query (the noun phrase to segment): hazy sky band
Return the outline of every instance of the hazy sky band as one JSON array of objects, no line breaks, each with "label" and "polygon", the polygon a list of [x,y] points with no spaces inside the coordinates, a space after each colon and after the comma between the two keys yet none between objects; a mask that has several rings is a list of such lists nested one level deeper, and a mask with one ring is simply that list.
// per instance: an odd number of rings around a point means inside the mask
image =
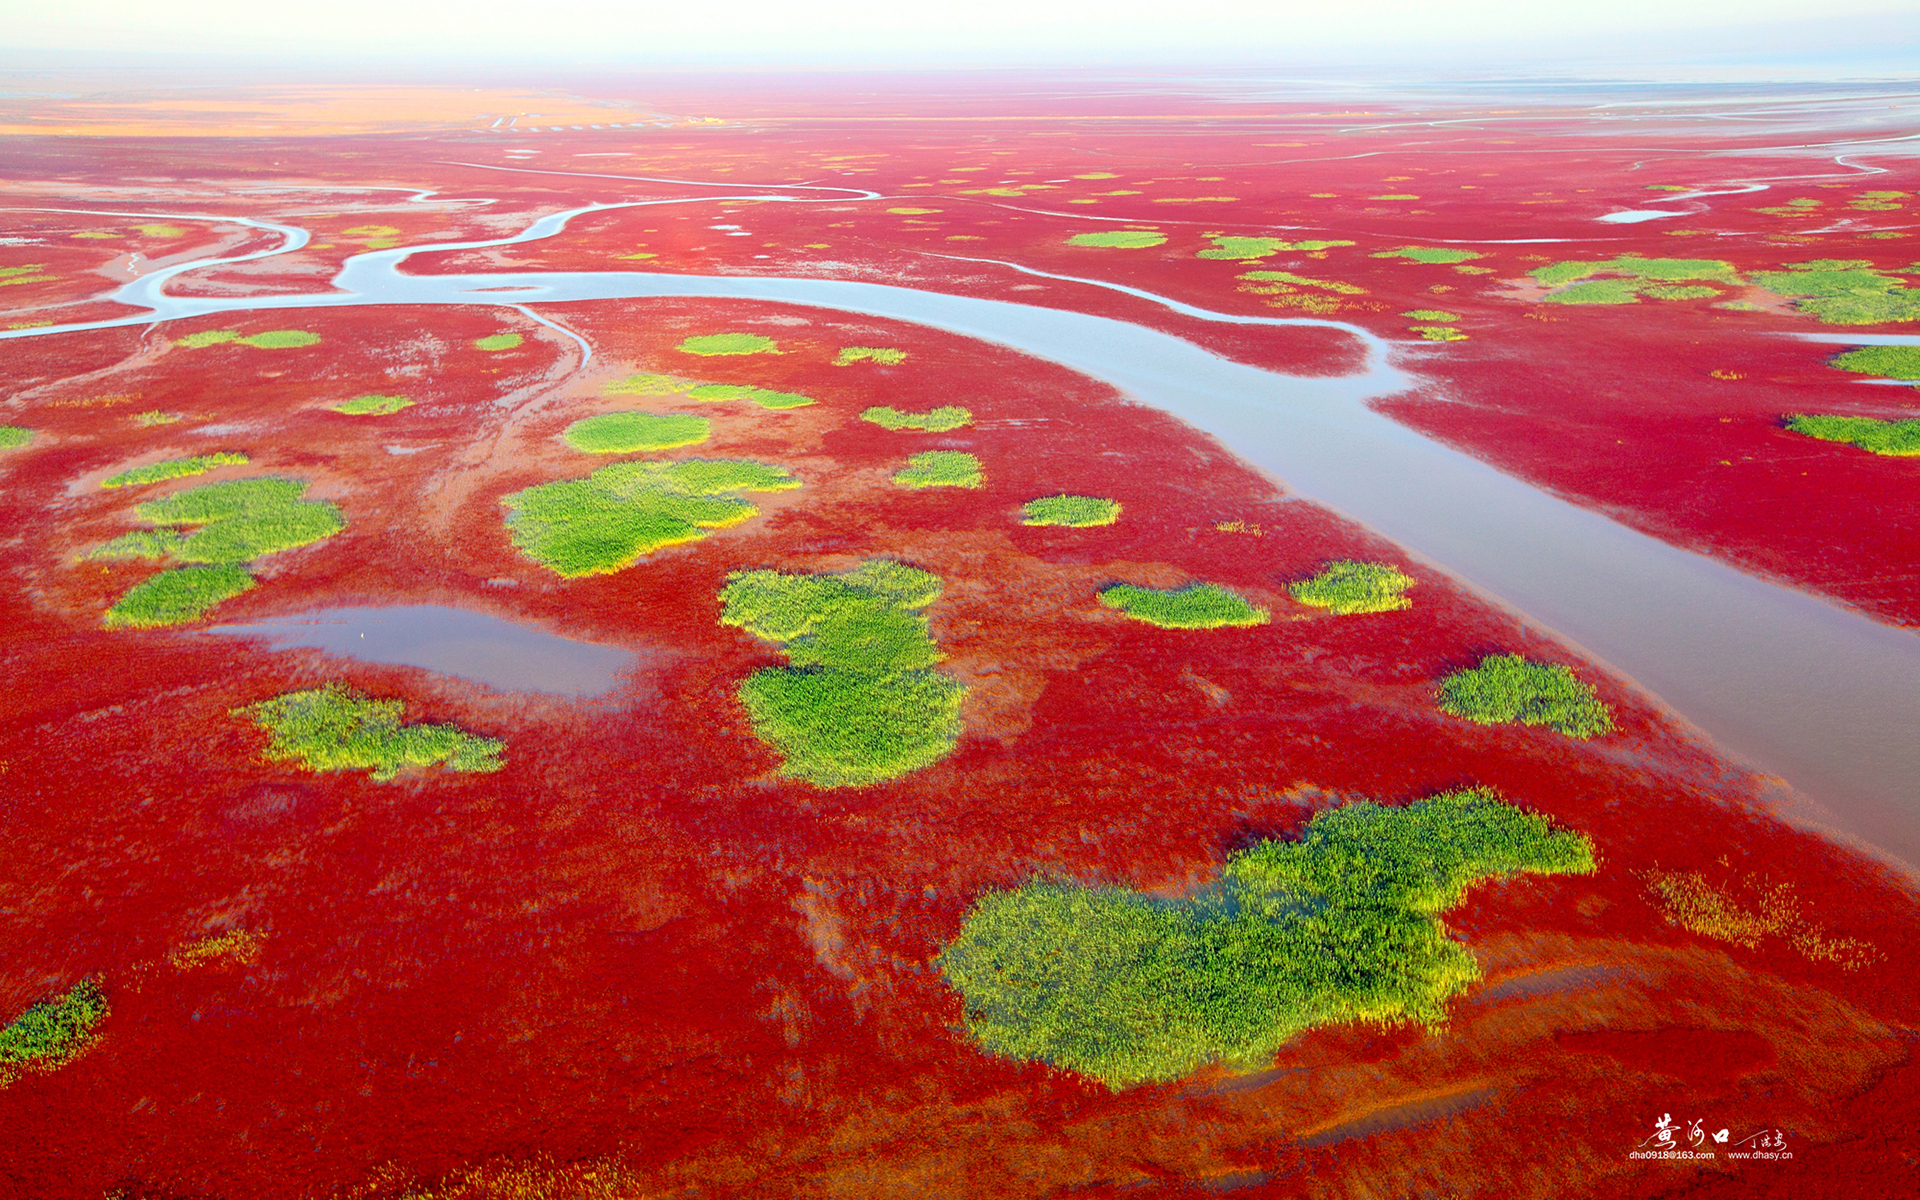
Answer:
[{"label": "hazy sky band", "polygon": [[1879,0],[1828,0],[1814,21],[1804,0],[1614,0],[1602,5],[1541,4],[1538,0],[1258,0],[973,0],[963,5],[932,5],[919,0],[730,0],[724,5],[557,0],[538,5],[489,0],[334,0],[326,5],[274,8],[231,0],[154,4],[149,0],[84,0],[70,5],[16,3],[0,30],[0,48],[451,59],[876,66],[934,63],[997,65],[1123,61],[1238,61],[1321,57],[1411,59],[1471,55],[1477,46],[1537,43],[1575,49],[1587,41],[1610,54],[1713,53],[1723,37],[1732,52],[1769,29],[1782,51],[1811,41],[1828,54],[1850,46],[1912,61],[1916,50],[1915,6]]}]

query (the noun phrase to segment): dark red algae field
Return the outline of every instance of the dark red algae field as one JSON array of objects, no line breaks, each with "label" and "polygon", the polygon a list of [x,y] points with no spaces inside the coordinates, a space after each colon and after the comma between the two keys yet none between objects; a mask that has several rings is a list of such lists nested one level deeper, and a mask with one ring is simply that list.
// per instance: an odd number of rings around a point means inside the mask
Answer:
[{"label": "dark red algae field", "polygon": [[1367,371],[1370,334],[1405,383],[1361,399],[1400,427],[1625,526],[1909,636],[1920,624],[1920,376],[1917,170],[1876,143],[1913,135],[1909,97],[1851,92],[1809,115],[1707,96],[1602,120],[1569,103],[1400,96],[1361,105],[1031,78],[1016,97],[900,79],[874,91],[688,78],[555,92],[315,89],[290,122],[274,88],[194,107],[131,91],[0,103],[0,856],[0,1196],[102,1200],[617,1200],[645,1197],[1883,1197],[1920,1195],[1920,914],[1912,866],[1853,827],[1845,803],[1734,757],[1624,671],[1246,460],[1235,446],[1106,381],[961,327],[874,315],[828,289],[802,303],[652,278],[853,280],[1111,318],[1310,385]]}]

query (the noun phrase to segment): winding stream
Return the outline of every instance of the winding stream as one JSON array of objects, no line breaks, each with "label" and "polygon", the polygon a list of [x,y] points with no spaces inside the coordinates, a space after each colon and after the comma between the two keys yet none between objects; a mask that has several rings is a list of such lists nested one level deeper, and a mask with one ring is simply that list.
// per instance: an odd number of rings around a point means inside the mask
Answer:
[{"label": "winding stream", "polygon": [[[227,217],[215,219],[276,230],[288,239],[279,249],[176,265],[125,285],[111,299],[150,311],[106,321],[0,332],[2,340],[224,313],[366,305],[524,305],[648,297],[707,297],[780,302],[916,323],[1008,346],[1098,378],[1213,435],[1297,492],[1348,514],[1628,675],[1726,747],[1826,806],[1814,816],[1913,865],[1920,859],[1920,637],[1655,539],[1502,473],[1374,412],[1365,401],[1404,390],[1414,381],[1390,363],[1391,344],[1356,326],[1321,320],[1216,313],[1136,289],[1002,264],[1028,274],[1121,292],[1189,317],[1239,325],[1333,327],[1362,340],[1370,351],[1367,371],[1342,378],[1293,377],[1228,361],[1174,336],[1128,322],[1083,313],[857,281],[776,277],[708,277],[639,272],[507,272],[420,276],[400,273],[400,264],[415,252],[499,247],[553,236],[578,214],[682,200],[590,205],[540,218],[514,237],[368,252],[346,260],[331,292],[230,298],[175,297],[165,293],[166,281],[187,270],[292,251],[307,242],[304,229]],[[820,202],[818,197],[756,196],[795,203]]]}]

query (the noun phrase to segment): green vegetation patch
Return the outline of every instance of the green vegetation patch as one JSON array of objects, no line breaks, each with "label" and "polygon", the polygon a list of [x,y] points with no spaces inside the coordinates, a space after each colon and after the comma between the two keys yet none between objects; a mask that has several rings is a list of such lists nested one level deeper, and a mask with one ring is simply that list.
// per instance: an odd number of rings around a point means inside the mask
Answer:
[{"label": "green vegetation patch", "polygon": [[1920,381],[1920,346],[1872,346],[1841,353],[1831,360],[1831,365],[1846,371],[1870,374],[1898,380]]},{"label": "green vegetation patch", "polygon": [[399,395],[365,394],[331,406],[332,411],[348,415],[391,415],[415,404],[412,399]]},{"label": "green vegetation patch", "polygon": [[911,429],[932,432],[944,432],[970,425],[972,418],[969,409],[959,406],[941,406],[924,413],[910,413],[888,406],[874,406],[861,412],[861,419],[894,431]]},{"label": "green vegetation patch", "polygon": [[1451,326],[1425,325],[1409,326],[1409,331],[1417,334],[1425,340],[1443,342],[1467,340],[1468,335],[1459,329]]},{"label": "green vegetation patch", "polygon": [[1373,258],[1402,258],[1428,264],[1452,264],[1470,261],[1484,257],[1481,253],[1463,249],[1410,246],[1372,253]]},{"label": "green vegetation patch", "polygon": [[1480,976],[1478,963],[1438,919],[1475,884],[1519,874],[1591,874],[1595,865],[1590,841],[1500,800],[1488,789],[1449,792],[1401,808],[1356,802],[1317,814],[1297,842],[1267,840],[1229,857],[1213,887],[1195,898],[1170,901],[1123,889],[1042,880],[981,897],[935,963],[965,1000],[967,1029],[988,1053],[1080,1071],[1117,1088],[1180,1077],[1211,1061],[1241,1073],[1263,1069],[1282,1045],[1308,1028],[1352,1022],[1442,1024],[1447,1002]]},{"label": "green vegetation patch", "polygon": [[785,491],[802,485],[783,468],[747,460],[688,460],[672,462],[621,462],[608,465],[583,478],[533,486],[502,498],[513,542],[526,556],[568,578],[616,572],[663,547],[701,540],[712,530],[742,523],[758,513],[757,506],[724,493]]},{"label": "green vegetation patch", "polygon": [[133,531],[96,548],[90,557],[105,559],[167,558],[198,565],[164,571],[130,588],[105,614],[106,626],[157,627],[194,619],[212,606],[255,587],[255,581],[242,565],[264,556],[321,541],[345,528],[344,518],[333,503],[300,499],[308,484],[298,480],[264,477],[203,485],[137,505],[133,514],[149,524],[172,528]]},{"label": "green vegetation patch", "polygon": [[1297,601],[1344,615],[1383,612],[1408,608],[1412,603],[1402,593],[1416,582],[1409,576],[1386,564],[1346,560],[1332,561],[1315,577],[1290,584],[1289,591]]},{"label": "green vegetation patch", "polygon": [[1855,325],[1920,320],[1920,288],[1908,287],[1902,279],[1876,270],[1868,260],[1825,260],[1789,264],[1780,272],[1756,272],[1750,277],[1753,283],[1776,294],[1795,299],[1795,308],[1825,323]]},{"label": "green vegetation patch", "polygon": [[720,595],[725,607],[720,620],[785,648],[791,666],[759,670],[742,683],[738,693],[758,737],[784,755],[783,772],[823,787],[862,786],[886,781],[933,763],[951,751],[960,733],[959,707],[965,686],[932,668],[942,657],[921,612],[942,591],[939,577],[897,563],[873,560],[847,573],[791,576],[767,570],[734,573]]},{"label": "green vegetation patch", "polygon": [[[243,567],[236,565],[212,565],[177,568],[163,571],[131,587],[104,615],[104,624],[109,627],[151,628],[177,624],[195,619],[217,604],[252,589],[257,582]],[[114,543],[110,543],[96,554],[104,554]],[[167,548],[177,553],[177,540]]]},{"label": "green vegetation patch", "polygon": [[980,461],[970,453],[955,451],[927,451],[910,456],[906,467],[893,476],[894,483],[913,488],[944,487],[978,488],[983,483],[983,476]]},{"label": "green vegetation patch", "polygon": [[1149,248],[1160,245],[1167,240],[1166,235],[1157,231],[1134,230],[1088,232],[1072,235],[1066,242],[1074,246],[1109,248]]},{"label": "green vegetation patch", "polygon": [[6,425],[0,425],[0,449],[11,449],[26,446],[32,441],[34,434],[32,430],[26,428]]},{"label": "green vegetation patch", "polygon": [[83,1053],[96,1038],[95,1026],[108,1014],[109,1006],[99,987],[91,980],[80,980],[61,998],[32,1005],[0,1031],[0,1088],[5,1086],[26,1072],[53,1070]]},{"label": "green vegetation patch", "polygon": [[1177,629],[1200,629],[1232,626],[1247,627],[1266,624],[1270,617],[1269,611],[1257,607],[1236,593],[1211,583],[1196,583],[1183,588],[1163,590],[1120,584],[1101,591],[1098,598],[1103,605],[1120,610],[1130,617],[1164,628]]},{"label": "green vegetation patch", "polygon": [[1542,302],[1569,305],[1606,305],[1637,304],[1644,284],[1636,279],[1615,279],[1582,281],[1541,298]]},{"label": "green vegetation patch", "polygon": [[374,781],[392,780],[402,768],[443,763],[452,771],[482,773],[498,771],[502,766],[503,741],[474,735],[453,724],[401,724],[404,701],[373,699],[335,683],[322,688],[288,693],[231,711],[233,716],[248,718],[272,736],[264,756],[273,761],[297,761],[312,771],[369,770]]},{"label": "green vegetation patch", "polygon": [[256,348],[267,349],[300,348],[319,344],[322,339],[318,334],[301,330],[275,330],[237,339],[238,343]]},{"label": "green vegetation patch", "polygon": [[637,374],[610,384],[605,390],[609,395],[683,395],[700,402],[718,402],[734,400],[747,400],[766,409],[789,409],[815,404],[816,400],[809,396],[744,385],[709,383],[662,374]]},{"label": "green vegetation patch", "polygon": [[26,265],[0,269],[0,286],[21,285],[57,280],[57,275],[40,273],[46,269],[43,263]]},{"label": "green vegetation patch", "polygon": [[219,452],[212,454],[169,460],[131,469],[103,480],[100,486],[107,488],[144,485],[171,479],[203,474],[220,466],[248,464],[249,460],[245,453]]},{"label": "green vegetation patch", "polygon": [[[1357,295],[1366,293],[1366,288],[1338,281],[1321,280],[1282,271],[1257,270],[1240,274],[1239,279],[1259,283],[1302,286],[1327,290],[1342,294]],[[1276,286],[1268,289],[1254,288],[1248,290],[1264,293],[1269,292],[1285,292],[1293,289],[1286,286]]]},{"label": "green vegetation patch", "polygon": [[1609,707],[1599,700],[1591,687],[1576,678],[1566,666],[1530,662],[1518,654],[1488,655],[1477,667],[1455,672],[1439,683],[1438,700],[1442,711],[1482,724],[1515,723],[1546,726],[1575,739],[1589,739],[1614,729]]},{"label": "green vegetation patch", "polygon": [[1462,319],[1460,314],[1439,310],[1422,309],[1403,312],[1399,314],[1404,318],[1427,322],[1452,322]]},{"label": "green vegetation patch", "polygon": [[1542,298],[1543,302],[1574,305],[1613,305],[1638,303],[1641,297],[1668,300],[1707,298],[1721,294],[1715,288],[1698,285],[1684,286],[1681,281],[1708,280],[1734,285],[1741,281],[1731,264],[1718,260],[1658,259],[1629,254],[1602,261],[1564,261],[1537,269],[1530,274],[1539,284],[1562,289]]},{"label": "green vegetation patch", "polygon": [[137,518],[154,525],[198,527],[179,541],[171,553],[186,563],[237,564],[323,540],[345,528],[345,520],[334,503],[300,499],[308,484],[294,479],[262,477],[203,485],[138,505],[134,511]]},{"label": "green vegetation patch", "polygon": [[142,427],[147,427],[177,423],[184,418],[182,414],[168,412],[161,410],[151,410],[134,415],[133,419],[136,425]]},{"label": "green vegetation patch", "polygon": [[1034,526],[1053,526],[1086,527],[1110,525],[1116,522],[1122,506],[1115,500],[1081,495],[1061,494],[1032,500],[1023,505],[1024,524]]},{"label": "green vegetation patch", "polygon": [[722,356],[779,353],[776,341],[765,336],[742,333],[726,333],[688,337],[676,348],[681,352],[704,356]]},{"label": "green vegetation patch", "polygon": [[322,340],[320,336],[309,331],[297,330],[275,330],[244,337],[235,330],[215,330],[190,334],[179,339],[176,344],[184,348],[194,349],[217,344],[231,343],[264,349],[299,348],[319,344]]},{"label": "green vegetation patch", "polygon": [[635,411],[623,411],[597,415],[574,422],[563,432],[562,439],[573,449],[591,453],[627,453],[665,450],[697,444],[708,439],[712,423],[705,418],[679,414],[658,414]]},{"label": "green vegetation patch", "polygon": [[1892,456],[1920,456],[1920,419],[1880,419],[1865,417],[1796,414],[1789,417],[1786,426],[1791,431],[1822,440],[1846,443],[1879,455]]},{"label": "green vegetation patch", "polygon": [[1610,260],[1585,262],[1567,260],[1531,271],[1532,278],[1543,285],[1555,287],[1599,276],[1613,276],[1658,282],[1677,282],[1691,280],[1714,280],[1731,284],[1739,283],[1738,275],[1730,263],[1719,260],[1658,259],[1632,255],[1623,255]]},{"label": "green vegetation patch", "polygon": [[509,350],[519,347],[525,341],[520,333],[501,333],[476,339],[473,344],[477,349],[488,352],[497,352]]},{"label": "green vegetation patch", "polygon": [[864,361],[869,361],[883,365],[898,365],[907,359],[907,351],[896,348],[868,347],[842,347],[838,352],[832,365],[843,366]]},{"label": "green vegetation patch", "polygon": [[1354,246],[1355,242],[1346,240],[1312,240],[1292,242],[1270,237],[1240,237],[1211,235],[1214,247],[1196,252],[1200,259],[1221,260],[1255,261],[1283,251],[1298,252],[1317,252],[1332,248]]}]

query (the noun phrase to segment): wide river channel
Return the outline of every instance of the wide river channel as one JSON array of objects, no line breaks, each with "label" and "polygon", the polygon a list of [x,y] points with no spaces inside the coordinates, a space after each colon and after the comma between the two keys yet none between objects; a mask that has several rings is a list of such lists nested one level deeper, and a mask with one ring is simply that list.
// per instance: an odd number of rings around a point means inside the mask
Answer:
[{"label": "wide river channel", "polygon": [[[1129,322],[1070,311],[867,282],[782,277],[692,276],[640,272],[514,272],[414,276],[398,270],[406,256],[424,251],[478,249],[552,237],[577,214],[630,205],[595,205],[542,217],[514,237],[369,252],[348,259],[329,292],[225,298],[172,297],[165,283],[181,272],[291,252],[309,240],[299,227],[240,221],[283,234],[284,244],[249,255],[184,262],[134,280],[111,298],[145,311],[110,321],[3,331],[0,338],[57,336],[74,331],[235,312],[372,305],[539,305],[644,297],[709,297],[779,302],[916,323],[999,344],[1071,367],[1206,431],[1295,491],[1364,523],[1629,677],[1750,765],[1785,779],[1818,805],[1789,815],[1826,823],[1909,864],[1920,864],[1920,638],[1803,592],[1756,578],[1715,559],[1682,550],[1515,479],[1374,412],[1366,402],[1415,385],[1392,361],[1394,345],[1345,323],[1223,314],[1096,280],[1070,282],[1116,290],[1189,317],[1241,325],[1336,327],[1366,343],[1370,366],[1361,374],[1332,378],[1291,376],[1229,361],[1177,337]],[[150,218],[237,220],[205,214],[139,213]]]}]

